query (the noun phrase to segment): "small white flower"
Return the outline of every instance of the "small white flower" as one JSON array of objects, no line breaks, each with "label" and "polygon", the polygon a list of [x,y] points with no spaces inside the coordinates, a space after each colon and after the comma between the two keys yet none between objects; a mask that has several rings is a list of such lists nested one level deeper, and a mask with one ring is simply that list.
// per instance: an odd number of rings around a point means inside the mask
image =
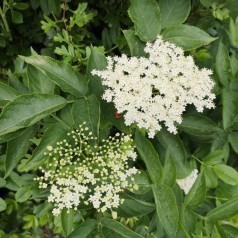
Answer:
[{"label": "small white flower", "polygon": [[176,181],[177,183],[184,192],[185,194],[189,194],[188,193],[192,187],[198,176],[198,170],[196,169],[194,169],[189,176],[186,177],[182,179],[177,179]]},{"label": "small white flower", "polygon": [[47,146],[47,150],[50,151],[54,150],[53,149],[53,147],[51,146]]},{"label": "small white flower", "polygon": [[61,211],[60,208],[54,208],[52,211],[52,212],[54,216],[58,216],[59,215]]}]

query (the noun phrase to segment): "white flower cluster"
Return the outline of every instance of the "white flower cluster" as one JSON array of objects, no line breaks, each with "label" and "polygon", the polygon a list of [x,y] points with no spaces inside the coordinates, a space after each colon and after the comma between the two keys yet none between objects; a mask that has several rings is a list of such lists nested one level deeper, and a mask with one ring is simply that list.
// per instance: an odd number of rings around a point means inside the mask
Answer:
[{"label": "white flower cluster", "polygon": [[91,205],[96,209],[101,212],[118,207],[124,200],[119,198],[120,193],[127,189],[133,190],[137,188],[133,181],[133,175],[139,172],[135,167],[129,168],[130,161],[135,161],[136,155],[131,137],[127,135],[117,133],[114,137],[102,141],[102,145],[96,145],[97,138],[93,137],[91,132],[89,132],[88,128],[82,125],[79,130],[73,131],[68,134],[70,140],[64,140],[57,143],[57,147],[48,146],[49,163],[45,167],[40,170],[45,174],[35,179],[39,181],[39,188],[50,188],[50,194],[47,201],[54,203],[53,215],[58,215],[63,208],[76,210],[79,204]]},{"label": "white flower cluster", "polygon": [[176,181],[177,183],[184,192],[185,194],[189,194],[188,193],[192,187],[198,176],[198,170],[196,169],[194,169],[189,176],[186,177],[182,179],[177,179]]},{"label": "white flower cluster", "polygon": [[126,125],[130,125],[136,123],[138,127],[147,129],[149,133],[149,137],[153,138],[156,132],[161,129],[161,123],[164,123],[171,133],[176,133],[176,124],[182,123],[182,114],[188,104],[194,104],[198,112],[202,112],[204,108],[214,108],[213,100],[216,96],[210,92],[215,84],[210,77],[212,71],[204,68],[200,69],[196,66],[191,56],[185,56],[182,49],[168,42],[164,42],[159,35],[154,43],[147,43],[144,51],[149,54],[148,58],[144,57],[137,58],[133,57],[129,58],[125,55],[112,57],[107,57],[108,64],[106,69],[101,71],[93,69],[92,74],[102,77],[102,84],[107,86],[102,98],[109,102],[113,102],[118,113],[124,113],[124,117]]}]

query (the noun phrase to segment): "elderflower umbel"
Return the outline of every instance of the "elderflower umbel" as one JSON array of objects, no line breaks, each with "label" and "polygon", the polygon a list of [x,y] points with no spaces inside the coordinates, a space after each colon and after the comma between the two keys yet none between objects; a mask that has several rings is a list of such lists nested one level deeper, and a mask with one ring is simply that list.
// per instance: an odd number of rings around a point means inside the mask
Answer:
[{"label": "elderflower umbel", "polygon": [[186,177],[182,179],[177,179],[176,181],[177,183],[184,192],[185,194],[189,194],[188,193],[192,187],[198,176],[198,170],[196,169],[194,169],[189,176]]},{"label": "elderflower umbel", "polygon": [[79,129],[68,134],[68,139],[57,143],[57,147],[47,146],[48,151],[49,161],[45,168],[40,168],[45,175],[37,178],[40,188],[50,188],[50,194],[47,201],[54,203],[53,215],[58,215],[63,208],[77,210],[78,205],[82,204],[91,205],[97,210],[102,212],[116,208],[123,202],[119,195],[127,188],[132,190],[136,187],[133,181],[133,177],[138,171],[135,167],[129,168],[130,161],[135,161],[136,155],[131,137],[127,135],[117,133],[114,137],[102,141],[102,145],[96,145],[97,138],[93,136],[83,124]]},{"label": "elderflower umbel", "polygon": [[182,123],[182,114],[188,104],[193,104],[196,108],[198,112],[202,112],[204,108],[214,108],[213,100],[215,96],[211,91],[214,85],[214,83],[210,77],[212,71],[208,69],[199,69],[195,64],[192,56],[185,56],[183,50],[171,43],[163,41],[160,35],[154,43],[147,43],[144,51],[149,54],[148,58],[144,57],[137,58],[133,57],[130,58],[123,54],[121,57],[107,57],[107,68],[104,70],[93,70],[92,74],[102,77],[102,84],[107,86],[102,98],[109,102],[113,102],[118,113],[123,113],[126,125],[130,125],[136,123],[138,127],[147,129],[149,133],[149,137],[153,138],[156,132],[161,129],[161,125],[163,122],[171,133],[176,133],[176,124]]}]

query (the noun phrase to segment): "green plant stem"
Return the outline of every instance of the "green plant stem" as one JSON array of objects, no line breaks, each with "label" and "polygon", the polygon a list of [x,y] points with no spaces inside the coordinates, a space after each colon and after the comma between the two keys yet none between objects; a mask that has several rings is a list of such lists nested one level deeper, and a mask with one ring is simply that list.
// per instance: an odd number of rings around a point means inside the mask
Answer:
[{"label": "green plant stem", "polygon": [[199,162],[199,163],[203,165],[205,163],[203,162],[195,156],[193,155],[190,156]]},{"label": "green plant stem", "polygon": [[[0,13],[4,26],[5,29],[4,30],[8,33],[10,33],[10,29],[6,18],[6,12],[3,12],[2,8],[0,6]],[[11,37],[11,34],[10,35]]]},{"label": "green plant stem", "polygon": [[57,120],[57,121],[61,123],[68,129],[70,128],[70,126],[58,117],[56,115],[52,114],[50,115]]},{"label": "green plant stem", "polygon": [[208,196],[205,198],[217,199],[222,200],[227,202],[229,199],[225,198],[218,197],[212,196]]},{"label": "green plant stem", "polygon": [[185,228],[181,222],[179,222],[179,224],[181,227],[184,233],[187,238],[191,238],[190,237]]},{"label": "green plant stem", "polygon": [[118,45],[116,45],[110,49],[109,50],[105,52],[107,54],[114,50],[114,49],[118,48]]}]

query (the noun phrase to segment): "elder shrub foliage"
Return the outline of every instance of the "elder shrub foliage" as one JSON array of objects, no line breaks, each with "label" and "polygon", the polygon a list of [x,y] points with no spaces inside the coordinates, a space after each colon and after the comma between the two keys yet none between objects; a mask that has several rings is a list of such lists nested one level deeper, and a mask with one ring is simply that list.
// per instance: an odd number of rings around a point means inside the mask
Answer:
[{"label": "elder shrub foliage", "polygon": [[0,4],[0,215],[0,237],[7,238],[23,237],[90,238],[228,238],[238,237],[238,44],[238,0],[101,0],[97,1],[49,0],[3,0]]}]

